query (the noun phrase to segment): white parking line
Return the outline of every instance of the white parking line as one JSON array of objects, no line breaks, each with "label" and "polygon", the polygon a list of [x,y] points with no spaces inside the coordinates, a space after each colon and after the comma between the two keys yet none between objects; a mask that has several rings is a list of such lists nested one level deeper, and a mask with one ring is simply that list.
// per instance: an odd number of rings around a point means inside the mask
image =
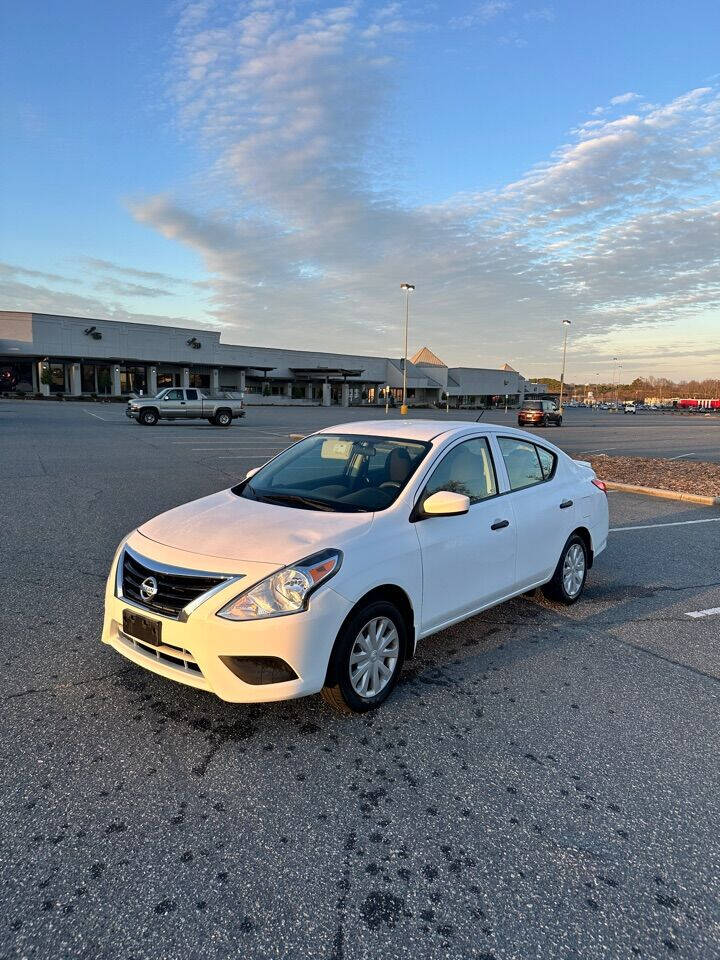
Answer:
[{"label": "white parking line", "polygon": [[632,526],[615,528],[610,528],[609,532],[620,532],[649,529],[663,527],[671,527],[683,525],[701,524],[715,522],[720,522],[720,517],[709,518],[694,520],[680,521]]},{"label": "white parking line", "polygon": [[[234,449],[232,446],[228,445],[229,446],[189,448],[191,452],[211,452],[216,453],[224,449]],[[255,446],[257,447],[245,448],[241,450],[235,450],[236,453],[245,453],[259,451],[267,452],[279,449],[275,447],[271,447]]]},{"label": "white parking line", "polygon": [[109,420],[87,410],[82,411],[91,416],[101,420],[104,422],[122,422],[119,420]]},{"label": "white parking line", "polygon": [[669,458],[667,458],[671,461],[679,460],[680,459],[694,456],[694,453],[687,453],[689,454],[685,454]]},{"label": "white parking line", "polygon": [[715,608],[709,608],[704,610],[689,612],[686,613],[686,616],[697,619],[716,615],[720,615],[720,606]]}]

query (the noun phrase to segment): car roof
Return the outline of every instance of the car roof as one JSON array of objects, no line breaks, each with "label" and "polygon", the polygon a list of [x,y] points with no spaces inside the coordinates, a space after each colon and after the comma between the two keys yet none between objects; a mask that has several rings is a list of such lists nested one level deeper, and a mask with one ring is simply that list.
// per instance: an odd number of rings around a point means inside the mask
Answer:
[{"label": "car roof", "polygon": [[494,424],[469,421],[446,421],[423,419],[394,418],[381,421],[375,420],[359,421],[343,424],[338,424],[323,428],[319,433],[339,433],[353,435],[385,436],[399,439],[416,440],[426,442],[442,437],[453,435],[461,435],[468,432],[490,433],[500,430],[504,432],[519,433],[514,428]]}]

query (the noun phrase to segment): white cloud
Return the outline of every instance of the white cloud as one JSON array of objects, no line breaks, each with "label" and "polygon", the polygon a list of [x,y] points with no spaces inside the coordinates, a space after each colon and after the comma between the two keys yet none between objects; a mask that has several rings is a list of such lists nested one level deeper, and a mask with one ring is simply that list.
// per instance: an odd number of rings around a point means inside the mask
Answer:
[{"label": "white cloud", "polygon": [[346,5],[319,13],[277,0],[234,18],[210,3],[183,16],[176,36],[172,91],[186,133],[207,146],[209,173],[231,198],[209,210],[192,197],[164,195],[134,199],[130,209],[140,221],[198,252],[210,274],[212,314],[238,341],[399,354],[400,281],[416,281],[412,339],[417,346],[426,341],[451,363],[499,363],[509,354],[542,359],[554,355],[559,317],[573,318],[573,338],[577,352],[606,349],[605,335],[632,327],[638,331],[701,315],[720,307],[718,231],[720,95],[710,87],[695,89],[663,105],[644,105],[634,93],[614,98],[616,107],[632,103],[633,112],[607,119],[597,114],[577,128],[547,161],[498,191],[465,194],[440,205],[412,207],[377,189],[374,174],[385,147],[383,128],[391,95],[397,34],[369,32],[373,26],[406,18],[405,10]]},{"label": "white cloud", "polygon": [[622,105],[632,101],[640,99],[639,95],[633,92],[627,92],[625,93],[611,98],[610,103],[612,106]]},{"label": "white cloud", "polygon": [[512,4],[503,0],[487,0],[477,4],[466,14],[461,16],[452,18],[449,24],[452,29],[467,29],[473,27],[487,24],[496,19],[511,8]]}]

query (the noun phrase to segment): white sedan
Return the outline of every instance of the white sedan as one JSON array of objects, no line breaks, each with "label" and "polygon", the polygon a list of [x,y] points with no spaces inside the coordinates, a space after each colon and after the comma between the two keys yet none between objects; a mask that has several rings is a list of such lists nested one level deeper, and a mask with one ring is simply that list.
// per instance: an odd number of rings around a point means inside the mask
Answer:
[{"label": "white sedan", "polygon": [[361,422],[328,428],[295,443],[234,487],[168,511],[134,530],[119,546],[107,584],[103,641],[135,663],[162,676],[211,692],[230,702],[273,701],[322,692],[330,703],[344,712],[362,712],[382,704],[397,683],[403,661],[412,657],[423,638],[540,585],[553,598],[567,605],[578,600],[589,569],[607,544],[608,508],[605,487],[587,463],[573,460],[552,444],[514,428],[463,422],[393,420]]}]

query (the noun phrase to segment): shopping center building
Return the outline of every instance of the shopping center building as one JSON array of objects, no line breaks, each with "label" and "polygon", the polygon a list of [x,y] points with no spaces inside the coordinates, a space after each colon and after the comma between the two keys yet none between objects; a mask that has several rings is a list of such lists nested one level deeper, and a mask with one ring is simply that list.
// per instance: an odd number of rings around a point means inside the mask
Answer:
[{"label": "shopping center building", "polygon": [[[402,395],[403,359],[397,358],[239,345],[222,343],[219,331],[25,312],[0,311],[0,390],[48,395],[120,397],[139,392],[152,395],[168,385],[244,392],[246,403],[337,404],[352,405],[385,403],[386,394],[398,403]],[[449,367],[425,346],[407,364],[408,405],[424,406],[447,401],[452,406],[483,406],[520,402],[527,395],[543,394],[545,385],[530,383],[507,364],[502,369]]]}]

